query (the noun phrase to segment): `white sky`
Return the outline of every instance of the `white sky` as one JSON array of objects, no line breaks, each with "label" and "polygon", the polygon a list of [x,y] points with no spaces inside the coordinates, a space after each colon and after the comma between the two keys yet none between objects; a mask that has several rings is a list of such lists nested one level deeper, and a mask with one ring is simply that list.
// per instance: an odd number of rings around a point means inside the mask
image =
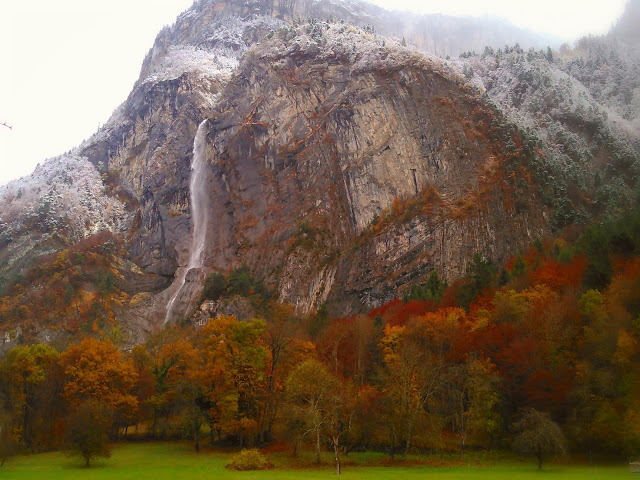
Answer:
[{"label": "white sky", "polygon": [[[99,124],[106,122],[114,109],[125,100],[138,76],[141,64],[157,33],[164,25],[173,23],[178,14],[188,8],[194,0],[0,0],[0,123],[5,122],[13,126],[13,130],[0,126],[0,185],[31,172],[37,163],[71,149],[95,132]],[[379,5],[390,8],[457,15],[497,15],[519,26],[573,40],[586,33],[603,34],[623,11],[625,0],[541,0],[522,2],[515,0],[373,0]]]}]

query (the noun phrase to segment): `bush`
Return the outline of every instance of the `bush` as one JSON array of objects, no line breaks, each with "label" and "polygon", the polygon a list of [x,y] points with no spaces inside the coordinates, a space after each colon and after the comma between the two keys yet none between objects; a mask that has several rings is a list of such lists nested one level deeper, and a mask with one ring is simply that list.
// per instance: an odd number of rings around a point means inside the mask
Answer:
[{"label": "bush", "polygon": [[259,296],[264,302],[268,301],[271,295],[261,280],[255,278],[247,267],[243,267],[233,270],[226,276],[220,273],[215,272],[211,274],[205,279],[201,300],[211,300],[216,301],[221,298],[237,295],[244,297],[248,297]]},{"label": "bush", "polygon": [[226,466],[226,468],[239,471],[258,470],[262,470],[269,469],[271,466],[267,458],[256,449],[248,450],[244,449],[240,452],[232,457],[231,458]]},{"label": "bush", "polygon": [[227,281],[226,277],[222,274],[215,272],[207,277],[204,283],[204,289],[203,287],[202,298],[216,301],[226,292],[227,286]]}]

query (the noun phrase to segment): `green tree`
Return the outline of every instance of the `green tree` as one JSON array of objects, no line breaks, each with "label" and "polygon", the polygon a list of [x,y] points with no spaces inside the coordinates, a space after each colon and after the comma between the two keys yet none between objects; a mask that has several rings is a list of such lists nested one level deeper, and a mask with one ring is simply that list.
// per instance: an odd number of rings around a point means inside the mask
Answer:
[{"label": "green tree", "polygon": [[579,243],[588,259],[587,271],[585,275],[585,283],[587,287],[603,290],[610,282],[612,274],[611,251],[610,240],[603,226],[597,225],[587,228],[581,237]]},{"label": "green tree", "polygon": [[70,454],[81,456],[85,461],[85,466],[89,469],[91,459],[98,457],[110,458],[111,454],[108,435],[111,428],[112,418],[111,411],[108,406],[95,400],[91,399],[84,402],[77,407],[72,413],[69,418],[66,434],[66,448]]},{"label": "green tree", "polygon": [[526,265],[522,256],[518,255],[516,258],[513,268],[511,272],[511,276],[514,278],[518,278],[520,277],[525,273],[526,269]]},{"label": "green tree", "polygon": [[561,454],[566,452],[566,441],[563,433],[558,424],[551,419],[548,413],[544,412],[540,412],[532,408],[525,410],[520,420],[513,424],[513,429],[516,434],[513,444],[514,450],[524,454],[532,454],[536,456],[538,461],[538,469],[541,470],[543,465],[543,455],[560,453]]},{"label": "green tree", "polygon": [[495,272],[495,266],[491,260],[484,259],[478,252],[473,257],[467,269],[467,275],[464,284],[459,293],[458,300],[460,306],[467,308],[485,288],[490,287],[493,283]]},{"label": "green tree", "polygon": [[205,280],[202,293],[202,298],[211,300],[215,301],[225,294],[227,287],[227,282],[226,278],[222,273],[214,272],[208,276]]},{"label": "green tree", "polygon": [[416,284],[412,285],[410,291],[405,292],[403,299],[406,302],[413,300],[428,301],[432,301],[439,302],[443,293],[447,286],[446,282],[443,282],[436,271],[432,271],[425,284]]}]

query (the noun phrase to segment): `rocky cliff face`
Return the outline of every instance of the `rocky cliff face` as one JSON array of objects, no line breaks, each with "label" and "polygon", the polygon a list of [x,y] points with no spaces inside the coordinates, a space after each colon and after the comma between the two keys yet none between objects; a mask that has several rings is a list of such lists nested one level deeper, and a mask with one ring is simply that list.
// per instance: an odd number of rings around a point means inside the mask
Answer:
[{"label": "rocky cliff face", "polygon": [[[313,22],[294,29],[283,29],[248,54],[222,94],[220,101],[211,113],[208,156],[212,171],[209,206],[212,225],[206,264],[209,269],[221,271],[244,264],[275,287],[282,298],[306,312],[328,301],[344,312],[368,308],[390,299],[402,288],[436,270],[451,280],[461,275],[474,252],[480,251],[500,260],[545,231],[544,210],[525,208],[516,213],[514,203],[499,198],[501,185],[490,185],[486,177],[502,172],[504,143],[486,137],[495,113],[457,74],[438,61],[395,43],[346,25]],[[400,215],[411,203],[420,204],[414,215]],[[532,196],[528,185],[522,195]],[[394,207],[399,218],[391,218]]]},{"label": "rocky cliff face", "polygon": [[[184,273],[185,285],[175,300],[176,319],[194,312],[205,275],[213,271],[225,272],[244,265],[303,314],[327,303],[336,314],[366,310],[394,297],[435,270],[450,281],[461,276],[476,251],[499,262],[557,226],[557,205],[547,199],[558,192],[555,176],[570,177],[572,170],[553,170],[560,152],[572,160],[571,138],[560,148],[552,148],[561,134],[549,127],[533,135],[535,123],[545,119],[530,114],[540,102],[553,102],[548,91],[516,87],[537,74],[521,67],[520,58],[498,59],[491,55],[464,63],[444,61],[358,25],[374,25],[376,31],[403,32],[379,20],[380,9],[354,0],[295,0],[212,1],[198,1],[171,26],[162,31],[144,63],[133,92],[104,127],[71,154],[90,174],[89,191],[101,193],[83,220],[84,230],[66,229],[64,238],[46,248],[54,252],[93,232],[107,228],[121,240],[119,254],[105,261],[118,278],[122,298],[106,312],[129,330],[131,339],[163,324],[167,302],[176,290],[176,274],[188,264],[192,224],[189,188],[194,138],[201,122],[207,119],[205,152],[208,225],[203,265]],[[577,107],[558,110],[550,117],[578,140],[592,132],[565,113],[598,105],[595,99],[583,96]],[[0,259],[13,258],[14,272],[26,268],[26,255],[13,236],[0,245]],[[562,86],[566,76],[557,69],[541,74]],[[409,32],[408,43],[421,44],[420,34]],[[590,154],[604,159],[605,150],[594,146]],[[14,187],[3,199],[10,202],[18,194]],[[312,17],[337,20],[299,20]],[[64,165],[60,159],[47,165]]]}]

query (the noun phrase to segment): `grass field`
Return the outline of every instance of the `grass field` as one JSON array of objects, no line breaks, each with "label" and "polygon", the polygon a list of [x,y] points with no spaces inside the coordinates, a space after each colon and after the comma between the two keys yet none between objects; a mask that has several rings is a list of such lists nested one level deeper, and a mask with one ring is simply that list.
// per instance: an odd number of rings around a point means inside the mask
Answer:
[{"label": "grass field", "polygon": [[[122,444],[114,448],[112,458],[107,460],[96,460],[90,469],[83,468],[81,459],[77,457],[68,457],[60,453],[51,453],[11,458],[0,470],[0,480],[47,480],[51,479],[98,480],[104,479],[133,480],[161,480],[186,479],[190,480],[231,479],[270,479],[323,479],[335,477],[329,456],[325,457],[326,464],[320,467],[296,468],[285,467],[283,454],[270,456],[277,467],[273,470],[258,472],[232,472],[224,468],[231,453],[213,453],[204,451],[199,454],[194,453],[189,445],[174,443],[155,443],[151,444]],[[422,479],[445,480],[500,480],[555,479],[606,480],[621,478],[640,479],[640,475],[632,475],[627,466],[596,466],[548,464],[542,472],[536,471],[535,461],[523,462],[470,457],[468,463],[456,465],[430,466],[413,461],[413,465],[405,466],[399,462],[390,467],[380,466],[360,466],[358,462],[382,463],[382,458],[374,455],[363,454],[350,457],[344,467],[342,479],[392,479],[405,480]]]}]

